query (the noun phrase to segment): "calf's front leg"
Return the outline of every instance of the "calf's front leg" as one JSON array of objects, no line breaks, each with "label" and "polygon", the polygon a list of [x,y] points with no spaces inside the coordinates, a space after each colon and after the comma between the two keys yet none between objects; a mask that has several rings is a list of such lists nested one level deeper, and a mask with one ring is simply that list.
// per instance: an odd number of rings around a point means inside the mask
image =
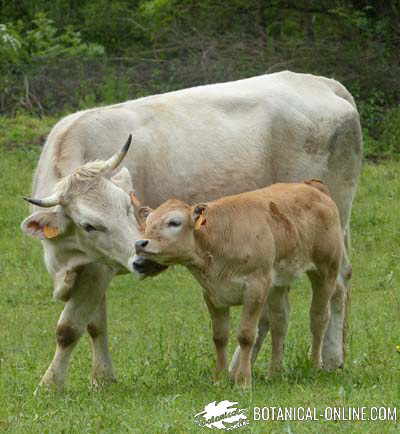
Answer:
[{"label": "calf's front leg", "polygon": [[[252,350],[251,361],[253,367],[261,349],[265,339],[270,329],[270,325],[268,304],[270,299],[270,295],[272,294],[271,299],[272,303],[275,299],[276,295],[274,295],[274,291],[271,290],[270,293],[267,297],[267,301],[263,308],[258,325],[257,337]],[[281,301],[283,304],[283,317],[284,319],[282,336],[286,336],[286,334],[288,323],[288,318],[290,310],[289,300],[288,296],[290,288],[289,286],[285,287],[279,287],[281,292]],[[232,378],[233,378],[237,369],[238,369],[240,356],[240,348],[239,344],[236,348],[229,367],[229,371]]]},{"label": "calf's front leg", "polygon": [[[53,359],[41,380],[39,386],[47,386],[62,391],[65,381],[70,358],[73,350],[89,323],[95,315],[101,304],[104,299],[105,292],[112,277],[112,273],[108,267],[98,264],[88,264],[80,270],[76,279],[74,287],[71,292],[71,297],[66,303],[57,324],[56,333],[56,351]],[[100,358],[99,353],[104,352],[104,341],[102,347],[96,344],[96,359]]]},{"label": "calf's front leg", "polygon": [[206,297],[205,300],[211,317],[212,323],[213,335],[213,339],[216,351],[217,358],[216,362],[215,381],[218,381],[222,372],[226,369],[227,365],[227,355],[226,351],[229,338],[229,308],[216,308]]},{"label": "calf's front leg", "polygon": [[241,321],[238,336],[238,340],[240,348],[238,366],[236,370],[232,372],[235,384],[239,385],[245,388],[251,387],[251,362],[252,352],[257,334],[257,328],[260,318],[266,299],[266,287],[255,287],[245,293]]}]

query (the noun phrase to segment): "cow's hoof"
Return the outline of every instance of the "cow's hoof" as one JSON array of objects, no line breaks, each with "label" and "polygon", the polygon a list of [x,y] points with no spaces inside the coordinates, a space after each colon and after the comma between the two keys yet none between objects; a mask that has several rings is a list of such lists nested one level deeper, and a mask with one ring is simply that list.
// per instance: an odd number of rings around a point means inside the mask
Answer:
[{"label": "cow's hoof", "polygon": [[36,398],[37,397],[42,394],[47,394],[62,393],[64,390],[64,386],[51,381],[46,380],[48,381],[41,380],[41,381],[36,388],[33,394]]},{"label": "cow's hoof", "polygon": [[230,364],[229,367],[229,375],[232,381],[234,381],[235,376],[237,369],[238,371],[240,356],[240,346],[238,346],[235,351]]},{"label": "cow's hoof", "polygon": [[339,369],[343,369],[344,365],[343,360],[339,359],[335,358],[337,359],[331,359],[325,360],[324,359],[322,368],[324,371],[331,372]]},{"label": "cow's hoof", "polygon": [[92,388],[96,390],[104,388],[112,384],[115,384],[117,381],[116,377],[113,374],[109,375],[100,375],[96,374],[98,375],[93,375],[92,374],[91,383]]}]

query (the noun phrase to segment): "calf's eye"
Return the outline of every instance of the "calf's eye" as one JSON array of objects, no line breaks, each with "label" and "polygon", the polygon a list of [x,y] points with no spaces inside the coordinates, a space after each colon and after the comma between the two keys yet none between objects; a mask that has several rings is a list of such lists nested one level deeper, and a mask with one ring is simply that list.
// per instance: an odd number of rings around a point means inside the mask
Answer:
[{"label": "calf's eye", "polygon": [[168,223],[168,227],[177,227],[181,226],[181,221],[177,220],[170,220]]}]

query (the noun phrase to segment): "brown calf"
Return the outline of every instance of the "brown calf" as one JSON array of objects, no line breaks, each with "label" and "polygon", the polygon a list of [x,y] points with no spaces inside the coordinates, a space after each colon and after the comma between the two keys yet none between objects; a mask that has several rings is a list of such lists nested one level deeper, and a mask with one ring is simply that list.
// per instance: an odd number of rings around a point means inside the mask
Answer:
[{"label": "brown calf", "polygon": [[[317,368],[322,367],[321,353],[324,337],[330,317],[330,301],[333,295],[342,301],[343,287],[337,277],[343,254],[343,236],[337,208],[330,196],[326,186],[319,181],[311,180],[304,183],[276,184],[266,188],[223,198],[209,203],[190,206],[176,199],[167,201],[154,211],[133,202],[137,218],[144,223],[144,239],[137,241],[135,245],[138,259],[143,256],[164,265],[178,263],[186,266],[203,287],[204,298],[212,318],[213,336],[217,354],[216,376],[227,367],[226,349],[229,331],[229,307],[243,304],[243,309],[238,337],[240,352],[238,362],[231,373],[236,383],[248,387],[251,383],[251,361],[252,351],[257,339],[257,325],[263,321],[269,321],[271,329],[272,351],[270,375],[282,370],[284,341],[287,329],[288,313],[287,291],[292,280],[306,271],[312,283],[313,296],[310,312],[312,339],[312,363]],[[342,323],[337,333],[344,333]],[[343,303],[339,303],[339,310],[344,308]],[[339,317],[343,319],[343,311]]]}]

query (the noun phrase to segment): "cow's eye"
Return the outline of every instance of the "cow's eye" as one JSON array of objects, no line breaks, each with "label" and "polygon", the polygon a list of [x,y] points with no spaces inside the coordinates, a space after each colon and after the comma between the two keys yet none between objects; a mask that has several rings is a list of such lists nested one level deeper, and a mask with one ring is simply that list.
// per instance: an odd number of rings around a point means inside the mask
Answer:
[{"label": "cow's eye", "polygon": [[176,219],[173,219],[171,220],[167,223],[168,227],[177,227],[181,226],[181,221]]},{"label": "cow's eye", "polygon": [[83,224],[82,226],[85,231],[88,232],[96,231],[97,229],[93,226],[92,225],[87,223],[88,224]]}]

